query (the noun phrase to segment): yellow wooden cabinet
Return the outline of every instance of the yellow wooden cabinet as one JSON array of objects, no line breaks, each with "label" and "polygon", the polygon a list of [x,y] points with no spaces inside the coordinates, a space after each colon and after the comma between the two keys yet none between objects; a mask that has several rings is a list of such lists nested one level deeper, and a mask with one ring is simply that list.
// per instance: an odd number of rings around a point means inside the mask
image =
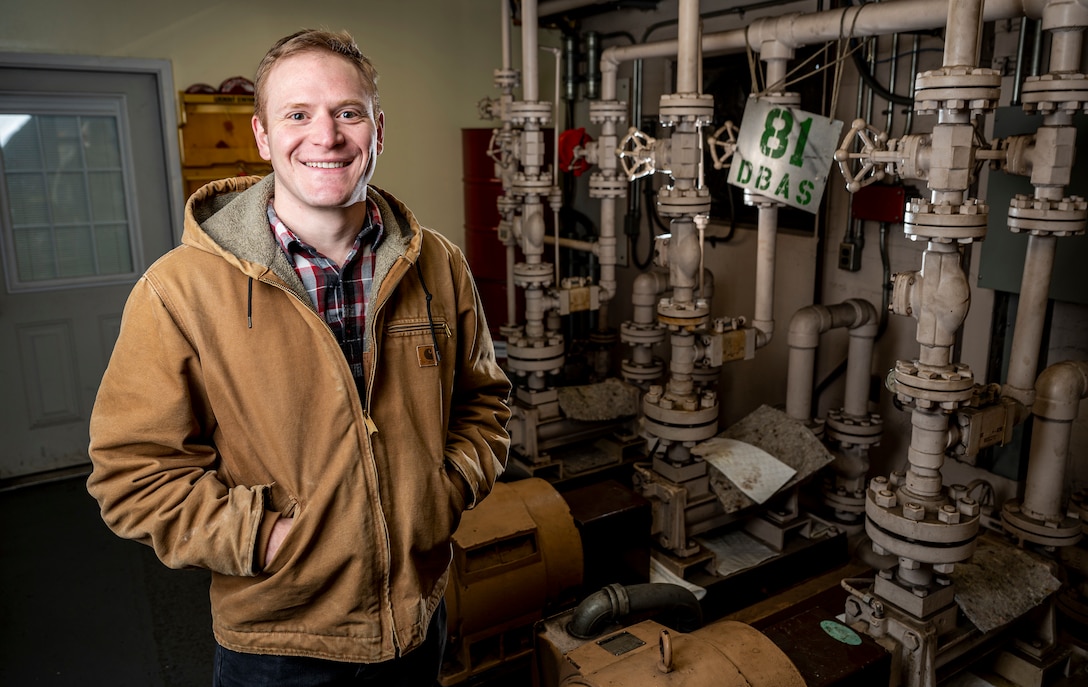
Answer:
[{"label": "yellow wooden cabinet", "polygon": [[179,134],[183,176],[186,194],[191,194],[208,182],[232,176],[263,175],[271,172],[271,166],[260,157],[252,134],[253,95],[193,94],[181,92],[180,97]]}]

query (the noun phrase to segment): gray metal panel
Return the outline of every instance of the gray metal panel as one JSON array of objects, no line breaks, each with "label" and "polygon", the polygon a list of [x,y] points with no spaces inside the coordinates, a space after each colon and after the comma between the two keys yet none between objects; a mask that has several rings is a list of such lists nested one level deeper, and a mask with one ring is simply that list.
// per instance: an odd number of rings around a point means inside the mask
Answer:
[{"label": "gray metal panel", "polygon": [[[981,245],[980,271],[978,286],[1013,293],[1020,293],[1027,234],[1013,234],[1007,227],[1007,213],[1010,201],[1015,194],[1033,195],[1033,188],[1027,177],[1017,176],[991,170],[984,198],[990,208],[987,236]],[[1049,294],[1051,299],[1088,305],[1088,235],[1058,238],[1054,270]],[[1077,131],[1077,153],[1071,182],[1065,194],[1088,197],[1088,120],[1082,114],[1073,118]],[[1042,123],[1042,115],[1026,115],[1019,107],[1003,107],[996,110],[994,122],[994,138],[1034,132]]]}]

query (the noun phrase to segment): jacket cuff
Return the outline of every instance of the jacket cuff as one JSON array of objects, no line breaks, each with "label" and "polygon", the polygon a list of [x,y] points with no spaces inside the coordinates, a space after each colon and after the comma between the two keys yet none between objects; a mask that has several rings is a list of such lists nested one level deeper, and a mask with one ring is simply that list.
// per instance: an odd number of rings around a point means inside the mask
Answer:
[{"label": "jacket cuff", "polygon": [[272,530],[274,526],[281,516],[277,511],[265,510],[260,525],[257,530],[256,541],[254,547],[254,554],[253,569],[255,575],[264,570],[264,564],[267,554],[268,544]]}]

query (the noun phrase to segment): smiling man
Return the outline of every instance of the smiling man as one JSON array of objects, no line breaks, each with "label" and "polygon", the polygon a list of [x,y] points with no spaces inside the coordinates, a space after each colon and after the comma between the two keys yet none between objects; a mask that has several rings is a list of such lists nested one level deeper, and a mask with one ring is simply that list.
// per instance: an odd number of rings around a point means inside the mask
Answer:
[{"label": "smiling man", "polygon": [[421,226],[410,210],[389,193],[368,185],[383,145],[384,116],[379,105],[376,71],[348,34],[306,30],[278,41],[257,67],[253,128],[258,147],[275,171],[266,178],[225,179],[200,189],[187,203],[183,243],[148,269],[129,297],[116,347],[100,387],[91,422],[89,491],[100,503],[104,520],[119,535],[149,544],[167,566],[210,569],[213,628],[217,643],[214,686],[434,685],[445,644],[444,592],[451,555],[450,539],[463,512],[488,494],[506,463],[509,381],[498,366],[471,273],[460,250],[436,232]]}]

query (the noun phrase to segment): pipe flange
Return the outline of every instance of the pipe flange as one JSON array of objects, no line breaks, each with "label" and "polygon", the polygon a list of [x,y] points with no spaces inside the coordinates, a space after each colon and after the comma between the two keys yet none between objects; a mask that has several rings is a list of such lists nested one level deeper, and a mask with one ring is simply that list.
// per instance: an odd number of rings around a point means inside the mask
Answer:
[{"label": "pipe flange", "polygon": [[883,426],[882,418],[877,414],[872,414],[862,417],[855,417],[847,415],[840,409],[829,411],[826,419],[827,435],[844,447],[859,446],[874,446],[879,444],[882,436]]},{"label": "pipe flange", "polygon": [[664,126],[674,126],[679,122],[692,122],[698,125],[709,125],[713,119],[714,111],[714,97],[709,94],[685,93],[662,94],[659,103],[659,123]]},{"label": "pipe flange", "polygon": [[655,436],[672,441],[683,442],[696,442],[708,439],[717,433],[719,408],[716,402],[708,407],[700,407],[700,399],[694,396],[682,399],[673,399],[665,395],[658,395],[647,393],[643,398],[643,426],[646,431]]},{"label": "pipe flange", "polygon": [[552,188],[552,182],[549,175],[529,175],[519,172],[514,177],[511,184],[511,191],[521,196],[535,196],[544,197],[548,196]]},{"label": "pipe flange", "polygon": [[626,121],[627,115],[627,102],[612,100],[599,100],[595,101],[591,101],[589,107],[589,119],[592,124],[602,124],[608,122],[622,123]]},{"label": "pipe flange", "polygon": [[662,358],[653,358],[650,363],[638,363],[629,359],[624,359],[621,363],[621,373],[626,381],[643,382],[652,381],[660,378],[664,374],[665,366]]},{"label": "pipe flange", "polygon": [[657,306],[657,320],[673,331],[680,329],[690,331],[705,327],[709,321],[710,308],[708,302],[704,299],[698,299],[694,302],[682,303],[677,303],[669,299],[662,299]]},{"label": "pipe flange", "polygon": [[513,89],[520,85],[520,71],[513,69],[494,69],[494,85],[500,89]]},{"label": "pipe flange", "polygon": [[522,126],[528,123],[536,123],[542,125],[546,125],[551,122],[552,112],[552,107],[550,103],[544,102],[516,101],[510,104],[510,114],[511,122],[516,125]]},{"label": "pipe flange", "polygon": [[974,392],[973,374],[969,367],[958,363],[945,367],[937,367],[925,365],[916,361],[912,362],[899,360],[889,378],[887,385],[901,403],[924,409],[937,407],[951,411],[971,400]]},{"label": "pipe flange", "polygon": [[562,369],[565,347],[561,336],[548,336],[543,339],[533,339],[525,338],[507,342],[507,365],[513,372],[522,374],[535,372],[548,373],[557,373]]},{"label": "pipe flange", "polygon": [[1022,86],[1022,109],[1029,114],[1039,113],[1044,114],[1060,111],[1074,113],[1088,108],[1088,78],[1084,74],[1066,73],[1055,73],[1036,76],[1027,76]]},{"label": "pipe flange", "polygon": [[1082,490],[1075,491],[1071,496],[1069,502],[1069,510],[1078,516],[1082,527],[1082,531],[1088,534],[1088,490]]},{"label": "pipe flange", "polygon": [[[961,562],[973,553],[979,526],[978,505],[972,511],[947,503],[932,509],[908,498],[898,499],[887,489],[876,490],[871,487],[866,493],[866,530],[875,544],[896,555],[931,564],[945,564]],[[891,505],[881,505],[890,495],[892,496]]]},{"label": "pipe flange", "polygon": [[1008,226],[1013,233],[1028,232],[1034,235],[1051,235],[1061,237],[1083,234],[1088,223],[1088,203],[1084,198],[1075,196],[1054,200],[1036,198],[1018,193],[1010,202],[1010,208],[1008,214]]},{"label": "pipe flange", "polygon": [[1082,538],[1081,519],[1058,514],[1052,517],[1037,517],[1038,514],[1029,514],[1023,510],[1019,501],[1009,500],[1003,505],[1001,516],[1004,529],[1017,538],[1045,546],[1063,547],[1075,544]]},{"label": "pipe flange", "polygon": [[554,277],[553,266],[548,263],[517,263],[514,268],[514,281],[516,285],[522,288],[527,288],[545,286],[550,285]]},{"label": "pipe flange", "polygon": [[969,198],[958,204],[945,201],[934,204],[922,198],[912,198],[907,203],[904,214],[904,233],[912,240],[923,239],[938,242],[948,243],[954,241],[961,243],[968,243],[985,236],[988,220],[988,206],[981,200]]},{"label": "pipe flange", "polygon": [[844,487],[825,484],[823,488],[823,499],[825,504],[834,510],[842,513],[861,514],[865,513],[865,497],[864,490],[848,491]]},{"label": "pipe flange", "polygon": [[632,345],[651,346],[664,342],[667,335],[666,328],[658,322],[643,324],[628,321],[621,324],[620,329],[621,342]]},{"label": "pipe flange", "polygon": [[671,218],[676,217],[692,216],[710,213],[711,201],[708,188],[703,188],[683,190],[671,186],[662,188],[658,193],[657,200],[660,215]]},{"label": "pipe flange", "polygon": [[621,198],[626,196],[628,187],[628,181],[624,178],[613,176],[607,176],[599,172],[595,172],[590,176],[589,185],[589,196],[596,199],[609,198]]},{"label": "pipe flange", "polygon": [[956,112],[968,111],[977,115],[996,109],[1000,95],[1001,74],[999,70],[961,66],[952,66],[919,73],[916,78],[915,109],[918,114],[936,114],[941,110]]}]

